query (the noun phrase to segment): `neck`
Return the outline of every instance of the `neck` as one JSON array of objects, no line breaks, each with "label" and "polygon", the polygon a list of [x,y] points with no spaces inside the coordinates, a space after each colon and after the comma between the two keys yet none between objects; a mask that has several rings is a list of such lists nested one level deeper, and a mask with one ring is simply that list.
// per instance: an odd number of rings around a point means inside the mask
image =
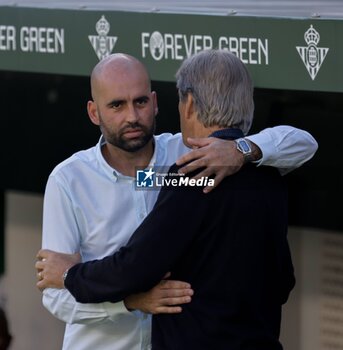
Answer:
[{"label": "neck", "polygon": [[216,126],[206,127],[203,125],[199,123],[197,125],[194,134],[197,135],[193,137],[202,138],[206,138],[214,132],[219,130],[223,129],[223,128]]},{"label": "neck", "polygon": [[137,168],[145,169],[148,166],[153,155],[154,149],[153,140],[151,140],[144,147],[137,151],[133,152],[128,152],[112,145],[107,143],[102,147],[102,153],[107,163],[113,168],[124,175],[128,176],[135,177],[136,172]]}]

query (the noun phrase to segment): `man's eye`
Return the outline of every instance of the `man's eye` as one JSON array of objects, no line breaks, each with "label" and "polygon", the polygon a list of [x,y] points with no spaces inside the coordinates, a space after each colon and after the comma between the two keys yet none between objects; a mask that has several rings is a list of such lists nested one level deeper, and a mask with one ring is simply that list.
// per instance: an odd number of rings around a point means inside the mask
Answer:
[{"label": "man's eye", "polygon": [[145,105],[148,101],[148,99],[146,98],[141,98],[143,99],[138,99],[137,102],[138,105]]},{"label": "man's eye", "polygon": [[111,105],[111,107],[115,109],[120,107],[121,106],[121,102],[113,102]]}]

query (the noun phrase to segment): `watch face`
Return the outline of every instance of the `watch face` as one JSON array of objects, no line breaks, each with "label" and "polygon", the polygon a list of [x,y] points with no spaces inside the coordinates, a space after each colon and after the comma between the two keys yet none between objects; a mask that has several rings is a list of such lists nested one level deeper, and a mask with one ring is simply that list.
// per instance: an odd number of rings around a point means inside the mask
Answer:
[{"label": "watch face", "polygon": [[252,151],[251,150],[248,144],[245,140],[240,140],[239,143],[239,145],[243,153],[247,153]]}]

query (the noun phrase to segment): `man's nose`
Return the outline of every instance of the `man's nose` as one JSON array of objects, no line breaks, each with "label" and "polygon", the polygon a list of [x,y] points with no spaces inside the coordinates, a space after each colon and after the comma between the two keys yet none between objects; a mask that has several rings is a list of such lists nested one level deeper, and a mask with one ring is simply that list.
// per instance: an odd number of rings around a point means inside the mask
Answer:
[{"label": "man's nose", "polygon": [[137,122],[139,119],[139,115],[138,110],[134,107],[136,106],[130,105],[132,106],[129,106],[128,110],[127,121],[132,123],[133,122]]}]

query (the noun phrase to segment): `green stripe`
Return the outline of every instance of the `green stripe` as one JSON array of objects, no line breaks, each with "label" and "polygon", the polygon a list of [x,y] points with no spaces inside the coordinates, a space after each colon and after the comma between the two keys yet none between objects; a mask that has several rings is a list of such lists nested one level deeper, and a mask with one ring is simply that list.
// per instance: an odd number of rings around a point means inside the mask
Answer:
[{"label": "green stripe", "polygon": [[[343,21],[336,19],[315,19],[196,15],[156,13],[142,13],[109,11],[67,10],[0,7],[0,69],[5,70],[88,76],[93,66],[99,61],[91,43],[97,43],[99,35],[95,27],[99,19],[104,15],[110,26],[107,35],[102,39],[113,42],[114,46],[111,52],[127,52],[144,61],[149,68],[153,81],[174,81],[175,72],[183,59],[199,50],[206,48],[228,48],[242,58],[252,74],[256,87],[263,88],[343,92],[343,41],[340,37],[343,33]],[[312,26],[320,36],[320,41],[309,50],[309,45],[305,42],[304,34]],[[312,70],[316,75],[313,80],[301,57],[301,51],[304,57],[311,57]],[[153,50],[151,43],[162,43],[162,51]],[[326,52],[326,57],[321,61],[320,55]],[[320,68],[316,69],[317,62],[321,62]]]}]

